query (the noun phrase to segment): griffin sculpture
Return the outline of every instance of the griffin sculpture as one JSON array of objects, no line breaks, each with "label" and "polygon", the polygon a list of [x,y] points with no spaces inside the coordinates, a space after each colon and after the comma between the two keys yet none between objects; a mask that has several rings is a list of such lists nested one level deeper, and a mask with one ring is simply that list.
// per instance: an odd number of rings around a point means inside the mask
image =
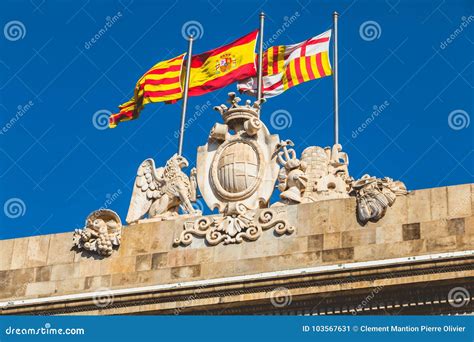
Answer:
[{"label": "griffin sculpture", "polygon": [[126,222],[130,224],[136,222],[144,217],[148,214],[148,218],[156,218],[169,219],[178,215],[179,208],[182,207],[183,211],[189,214],[199,215],[202,213],[193,207],[192,202],[196,202],[196,191],[197,185],[195,168],[192,168],[190,178],[180,169],[188,167],[188,161],[182,156],[175,154],[172,158],[167,161],[165,167],[156,168],[153,159],[147,159],[140,165],[138,169]]}]

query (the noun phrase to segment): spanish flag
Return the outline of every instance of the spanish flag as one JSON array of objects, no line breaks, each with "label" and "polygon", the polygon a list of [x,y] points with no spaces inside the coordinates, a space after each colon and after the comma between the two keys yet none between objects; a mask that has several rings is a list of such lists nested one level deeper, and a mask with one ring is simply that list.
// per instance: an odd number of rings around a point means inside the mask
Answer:
[{"label": "spanish flag", "polygon": [[189,96],[198,96],[218,89],[226,86],[234,82],[256,75],[255,58],[255,49],[258,30],[256,30],[240,38],[229,44],[192,57],[191,62],[189,89]]},{"label": "spanish flag", "polygon": [[174,102],[182,97],[181,74],[185,53],[172,59],[160,62],[155,65],[140,78],[135,87],[134,96],[131,100],[119,106],[120,112],[116,114],[111,115],[109,119],[109,128],[115,128],[119,122],[136,119],[143,108],[146,104],[154,102]]},{"label": "spanish flag", "polygon": [[[331,29],[321,34],[298,44],[283,46],[274,46],[265,51],[263,55],[262,71],[263,75],[263,96],[266,98],[277,96],[292,87],[307,81],[331,75],[332,72],[329,60],[329,45],[331,34]],[[257,87],[257,79],[254,77],[238,82],[238,90],[242,93],[255,96]]]}]

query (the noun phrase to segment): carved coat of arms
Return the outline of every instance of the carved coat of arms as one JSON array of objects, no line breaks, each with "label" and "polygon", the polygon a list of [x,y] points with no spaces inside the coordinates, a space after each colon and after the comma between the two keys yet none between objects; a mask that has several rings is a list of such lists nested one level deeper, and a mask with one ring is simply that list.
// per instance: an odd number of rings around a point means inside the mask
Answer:
[{"label": "carved coat of arms", "polygon": [[274,152],[279,141],[278,135],[271,135],[266,127],[259,119],[259,102],[253,105],[237,106],[239,98],[232,94],[230,99],[231,105],[230,109],[223,105],[214,108],[221,113],[225,124],[216,123],[211,131],[207,144],[198,148],[197,161],[197,179],[199,188],[204,199],[211,209],[217,208],[222,213],[230,210],[238,204],[248,209],[254,209],[265,207],[272,194],[279,170],[277,160]]},{"label": "carved coat of arms", "polygon": [[177,244],[191,244],[190,234],[200,236],[207,236],[206,241],[211,244],[226,243],[240,243],[242,239],[255,240],[263,230],[276,226],[276,232],[281,234],[293,232],[292,227],[286,227],[286,221],[277,219],[279,212],[272,209],[264,210],[258,218],[253,210],[267,207],[278,177],[279,169],[277,158],[278,135],[270,133],[266,126],[259,119],[260,107],[261,103],[257,101],[252,106],[248,100],[245,106],[238,105],[240,99],[230,92],[229,97],[230,107],[223,105],[214,108],[222,115],[224,123],[216,123],[210,133],[207,144],[198,148],[197,161],[197,182],[203,198],[208,206],[212,209],[217,208],[222,215],[212,219],[200,220],[189,222],[180,238],[176,240]]}]

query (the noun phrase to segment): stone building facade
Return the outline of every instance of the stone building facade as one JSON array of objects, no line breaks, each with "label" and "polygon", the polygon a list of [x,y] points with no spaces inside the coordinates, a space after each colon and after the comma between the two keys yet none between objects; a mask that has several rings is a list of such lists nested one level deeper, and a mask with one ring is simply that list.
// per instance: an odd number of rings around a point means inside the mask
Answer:
[{"label": "stone building facade", "polygon": [[474,297],[474,185],[467,184],[414,191],[398,199],[381,220],[363,225],[356,218],[356,201],[354,197],[285,206],[282,215],[295,230],[292,234],[277,235],[273,230],[264,231],[258,240],[225,245],[210,246],[201,238],[195,237],[189,246],[176,246],[175,240],[182,234],[185,217],[164,221],[146,220],[123,228],[120,247],[109,256],[73,249],[72,232],[0,241],[0,314],[73,314],[101,315],[108,314],[293,314],[316,315],[345,314],[351,315],[434,314],[473,314]]}]

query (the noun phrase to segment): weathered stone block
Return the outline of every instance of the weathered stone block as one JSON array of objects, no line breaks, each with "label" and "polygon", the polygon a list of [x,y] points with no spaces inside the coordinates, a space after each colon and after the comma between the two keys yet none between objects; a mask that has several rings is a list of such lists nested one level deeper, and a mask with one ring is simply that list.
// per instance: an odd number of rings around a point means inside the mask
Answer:
[{"label": "weathered stone block", "polygon": [[54,282],[48,281],[46,282],[40,282],[28,283],[26,286],[26,290],[25,295],[28,296],[34,296],[32,297],[49,295],[50,296],[56,293],[57,291],[56,283]]},{"label": "weathered stone block", "polygon": [[46,264],[47,262],[48,253],[49,249],[50,235],[41,235],[37,236],[29,237],[27,254],[26,267],[31,267],[42,266]]},{"label": "weathered stone block", "polygon": [[341,234],[340,232],[337,232],[333,233],[326,233],[324,234],[323,247],[324,250],[335,249],[340,248],[341,246]]},{"label": "weathered stone block", "polygon": [[131,257],[114,258],[110,259],[110,265],[109,265],[107,274],[124,273],[135,272],[136,258],[135,256],[129,256]]},{"label": "weathered stone block", "polygon": [[56,282],[56,291],[61,294],[75,293],[80,292],[84,290],[85,283],[85,279],[81,278],[70,278],[68,279],[60,280]]},{"label": "weathered stone block", "polygon": [[346,247],[352,247],[362,245],[368,245],[376,243],[376,229],[373,227],[363,228],[358,230],[348,231],[342,233],[342,243],[341,247],[345,248]]},{"label": "weathered stone block", "polygon": [[11,269],[16,269],[26,267],[27,254],[28,250],[28,245],[29,239],[27,238],[21,238],[19,239],[15,239],[11,261]]},{"label": "weathered stone block", "polygon": [[416,190],[406,195],[407,201],[407,207],[408,211],[407,214],[407,221],[402,223],[408,223],[425,222],[431,220],[431,203],[430,196],[431,192],[428,188],[428,190]]},{"label": "weathered stone block", "polygon": [[447,236],[447,237],[428,239],[426,241],[426,245],[427,251],[432,251],[441,252],[455,250],[457,241],[456,240],[456,236]]},{"label": "weathered stone block", "polygon": [[84,290],[87,290],[92,291],[100,289],[109,288],[110,286],[111,276],[109,275],[105,275],[107,276],[90,276],[85,278],[84,281]]},{"label": "weathered stone block", "polygon": [[162,268],[164,269],[146,271],[138,272],[137,275],[138,275],[137,282],[140,286],[144,285],[155,284],[162,284],[167,283],[169,282],[171,278],[170,269],[168,268]]},{"label": "weathered stone block", "polygon": [[323,249],[324,238],[324,234],[316,234],[318,235],[314,235],[308,236],[308,245],[307,250],[311,252],[314,251],[319,251]]},{"label": "weathered stone block", "polygon": [[443,219],[448,216],[448,212],[447,187],[436,188],[430,189],[431,193],[431,219],[434,220]]},{"label": "weathered stone block", "polygon": [[457,219],[453,219],[447,220],[447,229],[449,234],[452,235],[461,235],[465,233],[465,219],[463,218],[455,218]]},{"label": "weathered stone block", "polygon": [[266,253],[262,256],[280,255],[296,253],[303,253],[307,251],[308,242],[308,238],[306,236],[298,237],[290,236],[278,238],[277,249],[273,247],[276,244],[269,242],[267,242],[265,247],[267,251],[270,250],[270,253]]},{"label": "weathered stone block", "polygon": [[329,233],[345,231],[346,227],[346,215],[344,215],[346,208],[345,199],[338,199],[336,200],[332,200],[326,201],[328,207],[329,221],[327,229],[325,229],[325,232]]},{"label": "weathered stone block", "polygon": [[446,219],[443,219],[439,220],[426,222],[422,222],[420,226],[421,238],[425,239],[429,238],[444,237],[449,235],[447,227],[447,221]]},{"label": "weathered stone block", "polygon": [[69,264],[65,264],[53,265],[51,269],[51,277],[50,277],[52,281],[61,280],[79,277],[80,275],[80,270],[77,264],[71,263]]},{"label": "weathered stone block", "polygon": [[95,260],[93,259],[89,260],[85,259],[79,263],[75,263],[77,266],[79,270],[79,276],[82,277],[98,276],[102,274],[101,269],[101,265],[102,261],[100,260]]},{"label": "weathered stone block", "polygon": [[329,210],[328,201],[323,201],[323,202],[303,204],[299,205],[297,215],[298,221],[297,230],[296,232],[297,236],[302,236],[313,235],[322,233],[327,230],[329,223]]},{"label": "weathered stone block", "polygon": [[448,194],[448,216],[451,218],[457,218],[471,216],[471,191],[470,184],[451,186],[447,188]]},{"label": "weathered stone block", "polygon": [[171,278],[174,279],[179,279],[184,278],[188,279],[192,278],[199,277],[201,273],[201,265],[194,265],[190,266],[176,267],[171,268]]},{"label": "weathered stone block", "polygon": [[402,227],[401,223],[396,225],[382,225],[375,227],[376,235],[376,242],[377,244],[386,243],[395,243],[403,240]]},{"label": "weathered stone block", "polygon": [[34,281],[37,282],[42,282],[51,280],[51,272],[52,266],[42,266],[44,267],[39,267],[35,268],[35,277]]},{"label": "weathered stone block", "polygon": [[[406,194],[401,196],[397,196],[395,202],[392,206],[387,208],[386,212],[384,217],[375,223],[378,225],[395,225],[399,224],[406,223],[408,219],[408,198]],[[368,225],[371,225],[370,221]]]},{"label": "weathered stone block", "polygon": [[142,254],[144,255],[140,255],[136,256],[136,260],[135,269],[137,271],[146,271],[151,269],[152,265],[152,255],[150,254]]},{"label": "weathered stone block", "polygon": [[402,236],[404,241],[420,239],[420,223],[413,223],[411,224],[403,224],[402,227]]},{"label": "weathered stone block", "polygon": [[161,253],[156,253],[152,254],[152,266],[151,266],[153,270],[156,270],[160,268],[164,268],[167,267],[168,263],[168,253],[163,253],[165,252]]},{"label": "weathered stone block", "polygon": [[111,286],[114,287],[121,287],[133,285],[137,283],[138,281],[138,272],[135,272],[131,273],[119,273],[111,275]]},{"label": "weathered stone block", "polygon": [[354,249],[355,248],[352,247],[348,248],[343,248],[328,250],[323,250],[322,253],[322,261],[326,263],[327,262],[332,262],[349,261],[353,259],[354,255]]},{"label": "weathered stone block", "polygon": [[0,271],[10,269],[10,267],[12,259],[13,249],[15,240],[11,239],[9,240],[4,240],[0,241]]},{"label": "weathered stone block", "polygon": [[51,235],[49,248],[47,260],[47,264],[49,265],[67,263],[73,262],[76,252],[72,248],[72,244],[68,244],[64,243],[66,239],[66,241],[70,239],[70,233],[66,233],[62,234],[55,234]]},{"label": "weathered stone block", "polygon": [[128,256],[140,254],[145,254],[149,252],[151,248],[152,240],[152,228],[150,224],[144,224],[140,225],[135,225],[124,227],[122,235],[121,245],[119,249],[119,256]]}]

